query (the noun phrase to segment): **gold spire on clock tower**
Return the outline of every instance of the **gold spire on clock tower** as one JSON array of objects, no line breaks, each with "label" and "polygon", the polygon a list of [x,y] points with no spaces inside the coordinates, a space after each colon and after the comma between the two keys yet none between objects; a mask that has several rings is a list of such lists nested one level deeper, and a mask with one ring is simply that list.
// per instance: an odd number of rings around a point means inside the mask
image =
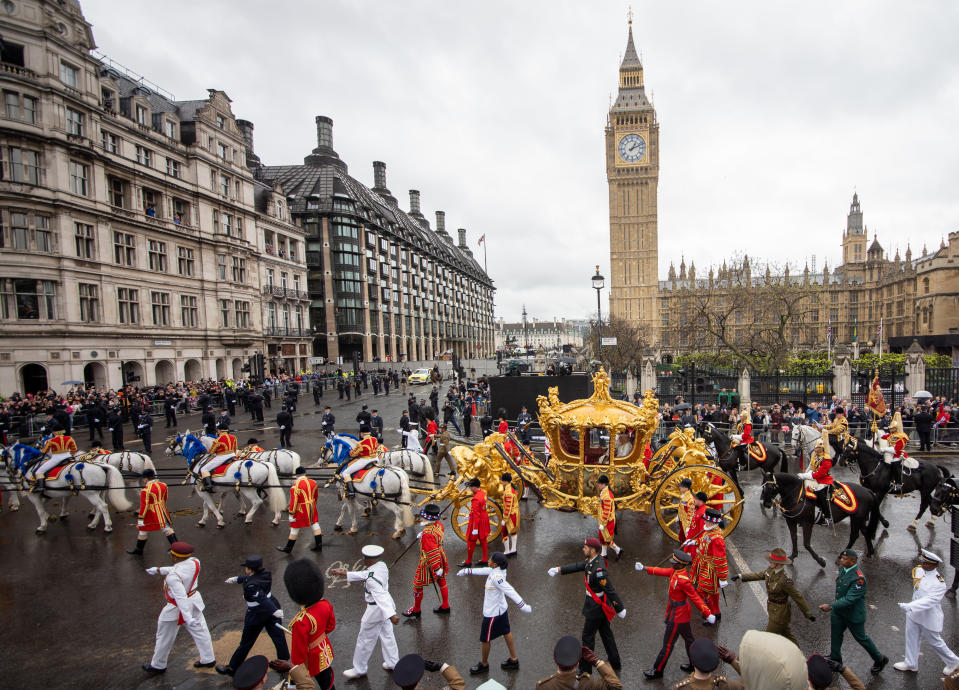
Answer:
[{"label": "gold spire on clock tower", "polygon": [[619,70],[618,94],[609,111],[606,129],[606,163],[609,192],[611,287],[609,312],[612,317],[626,320],[642,328],[650,344],[658,343],[658,256],[657,201],[659,166],[659,128],[654,107],[645,94],[643,67],[635,47],[630,17],[626,49]]}]

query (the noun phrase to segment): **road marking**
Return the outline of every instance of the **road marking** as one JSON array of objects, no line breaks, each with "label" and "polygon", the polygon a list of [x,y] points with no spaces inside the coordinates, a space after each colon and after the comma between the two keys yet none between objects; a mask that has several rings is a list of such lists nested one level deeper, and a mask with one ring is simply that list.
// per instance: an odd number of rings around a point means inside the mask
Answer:
[{"label": "road marking", "polygon": [[[739,573],[751,572],[748,565],[737,547],[732,542],[727,542],[727,551],[736,564]],[[745,583],[756,599],[760,606],[765,606],[767,597],[765,596],[763,591],[764,587],[757,581],[753,582]]]}]

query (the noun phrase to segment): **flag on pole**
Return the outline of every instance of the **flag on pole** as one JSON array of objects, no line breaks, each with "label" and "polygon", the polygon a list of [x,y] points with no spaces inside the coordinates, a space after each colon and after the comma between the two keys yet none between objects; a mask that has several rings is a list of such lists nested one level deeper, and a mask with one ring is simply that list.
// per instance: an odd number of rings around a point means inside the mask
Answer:
[{"label": "flag on pole", "polygon": [[483,244],[485,241],[485,233],[479,238],[478,242],[478,246],[480,244]]},{"label": "flag on pole", "polygon": [[853,332],[852,337],[852,342],[857,342],[858,321],[854,320]]}]

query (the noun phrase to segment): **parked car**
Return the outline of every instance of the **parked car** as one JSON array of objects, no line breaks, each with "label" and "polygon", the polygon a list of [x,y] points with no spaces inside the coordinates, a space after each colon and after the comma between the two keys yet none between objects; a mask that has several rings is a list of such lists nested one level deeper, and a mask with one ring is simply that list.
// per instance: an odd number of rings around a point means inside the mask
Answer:
[{"label": "parked car", "polygon": [[431,370],[428,368],[419,368],[411,373],[408,379],[408,384],[425,384],[430,382],[431,378]]}]

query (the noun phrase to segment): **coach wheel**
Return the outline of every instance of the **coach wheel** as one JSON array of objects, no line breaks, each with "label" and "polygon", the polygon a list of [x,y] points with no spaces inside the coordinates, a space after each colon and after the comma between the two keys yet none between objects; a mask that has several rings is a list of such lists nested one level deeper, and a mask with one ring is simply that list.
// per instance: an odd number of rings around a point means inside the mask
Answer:
[{"label": "coach wheel", "polygon": [[[451,519],[451,524],[454,531],[463,541],[467,541],[467,532],[471,503],[471,496],[466,496],[457,500],[454,504]],[[490,532],[486,542],[491,543],[500,538],[503,522],[502,510],[499,504],[493,501],[487,500],[486,506],[490,524]]]},{"label": "coach wheel", "polygon": [[741,492],[729,475],[713,466],[705,465],[689,465],[677,469],[668,475],[659,485],[653,499],[653,506],[658,522],[665,533],[674,540],[679,541],[679,529],[681,525],[679,518],[679,500],[684,490],[680,485],[683,479],[689,478],[692,483],[691,491],[695,493],[703,490],[708,496],[707,506],[720,510],[725,514],[726,524],[722,531],[724,536],[729,535],[739,523],[743,508],[743,500]]}]

